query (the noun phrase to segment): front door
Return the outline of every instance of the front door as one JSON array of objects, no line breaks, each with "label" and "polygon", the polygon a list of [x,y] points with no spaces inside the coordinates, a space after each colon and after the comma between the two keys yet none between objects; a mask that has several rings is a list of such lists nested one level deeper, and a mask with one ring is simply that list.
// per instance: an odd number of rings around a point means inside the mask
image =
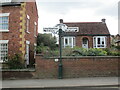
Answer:
[{"label": "front door", "polygon": [[87,38],[83,38],[82,43],[82,48],[84,48],[88,49],[88,39]]}]

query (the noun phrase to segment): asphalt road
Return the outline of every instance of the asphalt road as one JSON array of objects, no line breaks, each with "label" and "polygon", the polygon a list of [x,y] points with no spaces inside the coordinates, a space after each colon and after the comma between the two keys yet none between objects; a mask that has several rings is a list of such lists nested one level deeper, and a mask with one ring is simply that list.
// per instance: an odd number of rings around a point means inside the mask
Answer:
[{"label": "asphalt road", "polygon": [[120,90],[120,89],[118,89],[118,86],[112,86],[108,87],[61,87],[47,88],[5,88],[1,90],[119,90]]}]

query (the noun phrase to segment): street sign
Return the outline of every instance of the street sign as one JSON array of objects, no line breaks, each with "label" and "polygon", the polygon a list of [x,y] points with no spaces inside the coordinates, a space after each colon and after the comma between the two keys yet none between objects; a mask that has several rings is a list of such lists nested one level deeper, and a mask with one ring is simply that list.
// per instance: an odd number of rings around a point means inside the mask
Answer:
[{"label": "street sign", "polygon": [[78,32],[79,30],[79,28],[77,27],[69,27],[64,31],[67,32]]},{"label": "street sign", "polygon": [[59,28],[57,27],[52,27],[54,28],[48,27],[50,28],[44,28],[42,29],[46,32],[53,32],[58,31]]},{"label": "street sign", "polygon": [[64,24],[57,24],[55,27],[51,28],[52,27],[46,28],[44,28],[42,29],[46,32],[58,32],[60,28],[65,32],[78,32],[79,30],[79,28],[77,27],[68,27]]}]

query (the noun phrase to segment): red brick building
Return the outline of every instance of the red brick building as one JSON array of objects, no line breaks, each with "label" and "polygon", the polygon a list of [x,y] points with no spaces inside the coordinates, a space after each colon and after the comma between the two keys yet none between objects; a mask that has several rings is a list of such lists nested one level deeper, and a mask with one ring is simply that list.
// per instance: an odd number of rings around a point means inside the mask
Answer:
[{"label": "red brick building", "polygon": [[60,18],[60,23],[62,23],[66,25],[68,27],[78,27],[78,32],[67,32],[64,37],[63,40],[63,45],[62,43],[63,47],[69,46],[72,47],[77,46],[85,48],[109,48],[110,46],[110,35],[109,31],[105,22],[105,18],[104,20],[103,18],[101,22],[63,22],[62,18],[61,20]]},{"label": "red brick building", "polygon": [[36,41],[38,30],[37,31],[38,25],[38,15],[37,8],[35,0],[33,1],[35,2],[15,2],[12,0],[7,0],[7,2],[4,2],[0,4],[0,36],[3,36],[1,37],[0,38],[0,61],[3,62],[3,58],[8,55],[9,56],[11,56],[15,54],[19,54],[22,55],[23,59],[22,62],[26,64],[27,65],[32,65],[34,62],[34,57],[35,51]]}]

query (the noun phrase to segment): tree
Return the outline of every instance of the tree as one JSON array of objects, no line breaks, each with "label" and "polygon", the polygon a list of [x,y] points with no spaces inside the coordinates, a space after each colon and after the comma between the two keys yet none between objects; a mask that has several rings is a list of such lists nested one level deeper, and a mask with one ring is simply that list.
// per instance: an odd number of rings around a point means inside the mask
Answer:
[{"label": "tree", "polygon": [[50,48],[52,50],[56,49],[57,45],[56,44],[56,38],[54,36],[53,38],[51,34],[40,34],[39,32],[37,39],[37,45],[40,46],[46,46]]}]

